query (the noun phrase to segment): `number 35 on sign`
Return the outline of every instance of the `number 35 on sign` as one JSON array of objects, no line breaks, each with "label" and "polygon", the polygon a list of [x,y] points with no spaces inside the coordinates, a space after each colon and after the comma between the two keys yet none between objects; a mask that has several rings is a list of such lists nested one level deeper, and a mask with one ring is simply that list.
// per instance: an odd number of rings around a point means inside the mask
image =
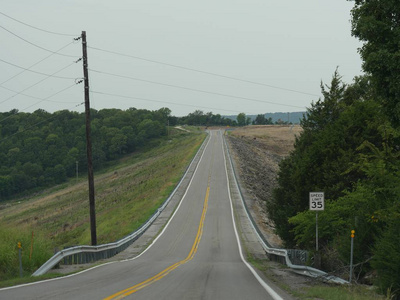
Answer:
[{"label": "number 35 on sign", "polygon": [[310,208],[310,210],[315,211],[320,211],[324,210],[324,192],[310,192],[309,194],[310,204],[309,202]]}]

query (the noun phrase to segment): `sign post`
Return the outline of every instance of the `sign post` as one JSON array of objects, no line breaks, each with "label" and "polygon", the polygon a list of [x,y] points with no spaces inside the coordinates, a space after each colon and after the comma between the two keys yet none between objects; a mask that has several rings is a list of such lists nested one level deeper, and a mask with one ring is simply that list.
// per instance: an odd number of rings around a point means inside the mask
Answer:
[{"label": "sign post", "polygon": [[355,232],[355,230],[351,230],[351,247],[350,264],[350,269],[349,282],[350,284],[352,280],[353,266],[353,252]]},{"label": "sign post", "polygon": [[22,258],[21,249],[22,247],[21,242],[18,242],[17,244],[19,256],[19,271],[21,279],[23,277],[22,262]]},{"label": "sign post", "polygon": [[323,211],[324,209],[324,192],[310,192],[309,195],[309,209],[312,211],[316,211],[316,250],[318,253],[318,211]]}]

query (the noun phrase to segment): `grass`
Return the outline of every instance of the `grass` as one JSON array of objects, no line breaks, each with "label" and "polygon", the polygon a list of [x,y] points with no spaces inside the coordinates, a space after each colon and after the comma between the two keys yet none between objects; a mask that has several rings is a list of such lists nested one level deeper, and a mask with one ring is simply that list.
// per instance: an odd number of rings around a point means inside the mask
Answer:
[{"label": "grass", "polygon": [[[95,174],[96,213],[97,235],[98,244],[113,242],[127,235],[135,230],[149,218],[170,194],[180,179],[189,163],[204,139],[204,134],[173,131],[168,139],[159,140],[156,147],[127,156],[115,163],[110,164],[100,172]],[[87,180],[77,181],[72,179],[68,184],[64,184],[62,188],[58,187],[41,194],[16,201],[9,201],[10,206],[0,211],[0,282],[9,279],[19,276],[17,242],[21,241],[23,248],[22,255],[25,275],[29,275],[49,258],[56,251],[68,246],[90,244],[90,228]],[[29,260],[32,232],[34,232],[33,255]]]},{"label": "grass", "polygon": [[3,288],[18,285],[30,283],[55,278],[63,276],[59,274],[46,274],[41,276],[35,277],[31,277],[15,278],[2,281],[0,281],[0,288]]},{"label": "grass", "polygon": [[272,281],[282,289],[299,299],[313,299],[336,300],[378,300],[391,299],[390,291],[386,297],[377,292],[376,288],[363,285],[340,285],[328,284],[315,281],[307,287],[296,288],[296,289],[273,276],[268,271],[271,267],[269,261],[253,257],[253,256],[247,253],[247,261],[260,271],[263,272],[266,277]]},{"label": "grass", "polygon": [[2,280],[19,276],[19,249],[16,243],[21,242],[22,246],[21,251],[21,255],[23,270],[23,276],[30,275],[32,270],[38,265],[45,261],[52,255],[50,243],[41,235],[32,236],[32,232],[26,229],[10,228],[12,227],[1,226],[0,233],[1,240],[0,241],[0,279]]},{"label": "grass", "polygon": [[378,294],[373,290],[369,288],[364,286],[353,285],[351,286],[318,286],[307,288],[305,290],[304,299],[316,299],[339,300],[366,300],[389,299],[383,296]]}]

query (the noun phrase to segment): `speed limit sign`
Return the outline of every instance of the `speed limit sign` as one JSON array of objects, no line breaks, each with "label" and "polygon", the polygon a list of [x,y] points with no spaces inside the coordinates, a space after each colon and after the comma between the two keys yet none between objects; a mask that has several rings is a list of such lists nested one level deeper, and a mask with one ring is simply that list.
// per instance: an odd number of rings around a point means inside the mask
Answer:
[{"label": "speed limit sign", "polygon": [[309,197],[310,201],[309,206],[310,206],[310,210],[315,211],[323,211],[324,209],[324,192],[310,192]]}]

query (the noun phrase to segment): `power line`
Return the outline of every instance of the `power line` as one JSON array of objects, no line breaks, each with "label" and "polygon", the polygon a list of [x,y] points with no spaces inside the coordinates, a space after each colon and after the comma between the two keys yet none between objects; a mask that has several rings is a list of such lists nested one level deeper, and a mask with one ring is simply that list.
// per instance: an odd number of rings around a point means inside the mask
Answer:
[{"label": "power line", "polygon": [[122,98],[129,99],[140,100],[149,102],[153,102],[165,104],[169,104],[173,105],[190,107],[207,109],[224,111],[228,111],[238,113],[240,113],[244,111],[239,111],[228,109],[224,109],[209,107],[194,105],[179,103],[161,100],[157,100],[145,98],[129,96],[120,95],[96,91],[91,91],[91,93],[109,96]]},{"label": "power line", "polygon": [[70,55],[59,53],[56,52],[43,47],[36,44],[27,40],[7,29],[1,25],[0,24],[0,28],[1,28],[6,31],[18,38],[31,45],[45,51],[62,56],[68,57],[72,57],[76,58],[77,56]]},{"label": "power line", "polygon": [[[13,79],[23,73],[29,70],[33,67],[37,65],[47,59],[54,55],[54,53],[52,53],[49,55],[27,68],[23,68],[23,71],[2,82],[0,85],[1,86],[7,82]],[[60,51],[68,46],[75,42],[71,42],[69,43],[58,50],[57,49],[56,53]],[[17,65],[12,65],[15,66]],[[8,64],[10,64],[9,62]],[[21,66],[20,68],[22,68]]]},{"label": "power line", "polygon": [[[41,99],[41,101],[39,101],[29,106],[24,108],[23,110],[29,109],[30,108],[44,101],[47,101],[48,99],[53,97],[77,85],[75,84],[72,85],[67,87],[45,98]],[[1,124],[3,122],[14,115],[19,113],[19,111],[16,112],[1,120],[0,121]]]},{"label": "power line", "polygon": [[[1,104],[16,96],[29,89],[52,77],[57,78],[61,78],[61,77],[54,75],[66,69],[75,63],[72,63],[68,65],[57,71],[52,74],[42,74],[47,76],[46,77],[37,82],[30,86],[24,89],[16,94],[11,96],[0,102],[0,104]],[[76,80],[76,78],[63,78],[64,79],[72,79]],[[27,71],[31,71],[32,73],[32,69]],[[2,61],[1,58],[0,61]]]},{"label": "power line", "polygon": [[0,14],[6,17],[24,25],[40,31],[52,34],[64,36],[76,36],[76,35],[61,33],[51,31],[43,29],[37,27],[26,23],[16,19],[2,12],[0,12]]},{"label": "power line", "polygon": [[187,90],[196,92],[203,93],[220,96],[244,100],[256,102],[263,103],[278,105],[282,106],[305,109],[305,107],[298,106],[285,104],[274,102],[262,100],[251,98],[236,96],[232,95],[213,92],[197,89],[174,85],[158,82],[147,80],[121,75],[90,69],[93,72],[121,78],[144,82],[154,84],[170,87]]},{"label": "power line", "polygon": [[24,110],[28,109],[44,101],[49,101],[47,100],[69,89],[75,86],[76,86],[76,84],[72,84],[74,85],[71,85],[51,95],[35,103],[23,109]]},{"label": "power line", "polygon": [[[49,77],[51,77],[55,78],[62,79],[74,80],[76,78],[69,77],[57,76],[50,74],[48,74],[36,71],[31,70],[29,66],[29,68],[22,67],[18,65],[8,62],[2,59],[0,59],[0,61],[6,64],[13,66],[17,68],[22,69],[25,71],[28,71],[37,74]],[[68,66],[75,64],[73,63]],[[54,73],[55,74],[59,72]]]},{"label": "power line", "polygon": [[[47,102],[58,103],[74,103],[76,102],[66,101],[57,101],[47,100],[43,98],[37,97],[32,95],[26,94],[22,92],[19,92],[9,88],[3,87],[5,86],[0,86],[0,88],[2,88],[4,89],[20,95],[22,95],[26,97],[33,98],[31,99],[43,100]],[[3,103],[2,101],[0,104]]]},{"label": "power line", "polygon": [[107,50],[94,47],[88,46],[88,48],[95,50],[104,52],[117,55],[136,59],[153,63],[181,69],[194,72],[210,75],[237,81],[258,85],[290,92],[319,97],[320,95],[315,94],[296,90],[287,88],[280,87],[268,84],[257,82],[226,75],[219,74],[212,72],[195,69],[173,64],[163,62],[144,58],[140,57]]}]

